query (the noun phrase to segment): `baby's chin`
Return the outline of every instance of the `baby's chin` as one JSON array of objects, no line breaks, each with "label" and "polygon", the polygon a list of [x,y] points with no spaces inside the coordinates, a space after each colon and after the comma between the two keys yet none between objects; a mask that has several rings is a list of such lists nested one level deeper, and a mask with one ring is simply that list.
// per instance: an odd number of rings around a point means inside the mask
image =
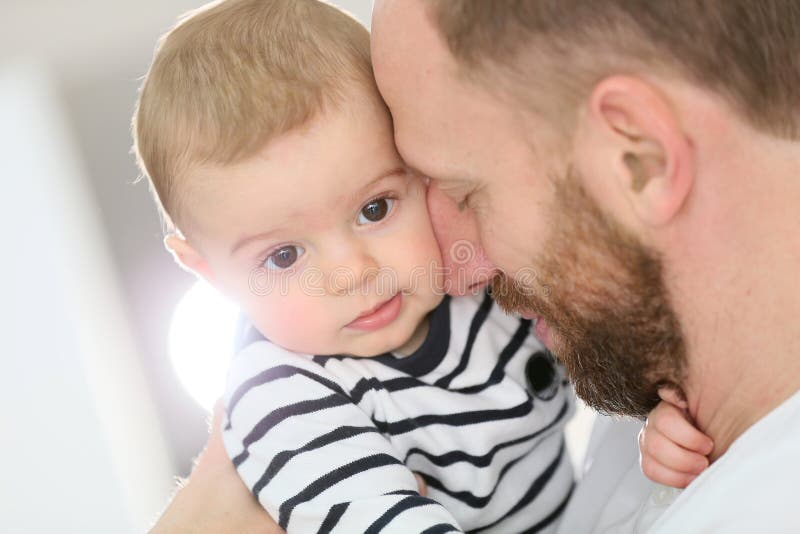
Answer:
[{"label": "baby's chin", "polygon": [[418,336],[417,329],[402,336],[398,336],[397,341],[393,340],[387,341],[386,337],[382,337],[379,332],[374,332],[372,337],[377,339],[355,343],[346,351],[339,353],[354,357],[363,358],[375,357],[389,353],[396,353],[406,355],[413,353],[422,344],[414,339]]},{"label": "baby's chin", "polygon": [[398,328],[394,333],[381,330],[374,332],[353,344],[347,352],[349,356],[365,358],[374,357],[393,352],[397,355],[409,355],[415,352],[424,342],[428,332],[428,319],[424,315],[419,321],[402,329]]},{"label": "baby's chin", "polygon": [[413,337],[414,332],[408,333],[404,336],[400,336],[401,341],[396,343],[394,339],[387,339],[386,332],[379,331],[362,334],[349,339],[341,339],[326,343],[315,342],[310,344],[305,340],[295,340],[282,338],[278,335],[272,337],[264,334],[265,338],[273,344],[293,353],[320,356],[344,356],[362,358],[376,357],[396,350]]},{"label": "baby's chin", "polygon": [[[278,337],[272,338],[265,336],[270,342],[288,351],[296,353],[317,356],[342,356],[362,358],[376,357],[396,349],[394,344],[381,337],[380,332],[372,332],[370,336],[361,335],[362,339],[336,340],[329,343],[309,343],[305,341],[295,341]],[[368,337],[373,339],[365,339]]]}]

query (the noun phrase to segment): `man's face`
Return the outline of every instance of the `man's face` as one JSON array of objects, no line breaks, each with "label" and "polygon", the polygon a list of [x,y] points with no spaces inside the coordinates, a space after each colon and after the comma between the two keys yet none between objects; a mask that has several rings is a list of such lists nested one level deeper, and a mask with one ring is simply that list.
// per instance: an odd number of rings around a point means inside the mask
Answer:
[{"label": "man's face", "polygon": [[[680,384],[684,367],[684,347],[677,318],[668,304],[658,259],[605,215],[583,188],[581,177],[569,171],[570,157],[554,128],[498,93],[464,78],[424,12],[422,2],[377,2],[373,24],[373,62],[379,87],[392,112],[398,150],[409,165],[429,176],[440,194],[429,196],[428,205],[444,257],[452,247],[452,242],[442,242],[442,236],[455,240],[471,226],[477,227],[476,246],[501,273],[494,284],[497,301],[511,311],[542,316],[536,332],[566,364],[579,395],[597,410],[643,416],[655,405],[659,384]],[[459,218],[435,216],[437,211],[452,210],[453,203],[460,204],[465,212]],[[453,220],[462,226],[452,228]]]},{"label": "man's face", "polygon": [[556,198],[548,213],[549,235],[531,269],[539,276],[534,280],[515,279],[502,273],[493,280],[492,288],[496,302],[506,310],[534,310],[543,318],[537,324],[537,333],[564,363],[579,396],[596,409],[603,412],[645,417],[658,401],[658,386],[680,387],[685,370],[685,347],[678,320],[668,300],[662,277],[662,265],[657,255],[642,245],[638,239],[603,212],[582,186],[578,174],[569,172],[556,180]]},{"label": "man's face", "polygon": [[[537,253],[536,243],[542,243],[547,234],[543,213],[553,197],[553,185],[546,177],[553,160],[553,148],[544,132],[530,130],[531,117],[498,96],[460,78],[454,61],[439,39],[422,10],[422,2],[376,2],[373,39],[373,63],[379,88],[393,115],[396,145],[406,163],[432,179],[439,193],[428,201],[438,236],[445,235],[457,240],[459,234],[442,228],[453,217],[437,217],[438,211],[452,211],[451,201],[462,206],[468,214],[458,218],[460,226],[475,225],[478,230],[476,238],[484,245],[486,254],[496,266],[508,273],[526,270]],[[449,250],[443,248],[444,257],[448,256]],[[523,242],[533,246],[520,247]]]}]

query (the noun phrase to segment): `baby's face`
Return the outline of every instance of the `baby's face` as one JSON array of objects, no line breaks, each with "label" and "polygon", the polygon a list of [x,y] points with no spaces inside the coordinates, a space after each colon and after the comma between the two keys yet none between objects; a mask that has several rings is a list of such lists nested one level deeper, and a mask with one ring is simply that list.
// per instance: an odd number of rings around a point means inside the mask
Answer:
[{"label": "baby's face", "polygon": [[431,229],[425,199],[425,185],[419,176],[407,172],[394,147],[390,117],[378,101],[362,96],[358,100],[317,117],[307,128],[279,137],[254,156],[231,166],[199,168],[192,177],[186,200],[192,223],[186,238],[209,265],[211,282],[243,308],[258,329],[271,341],[290,350],[321,355],[338,354],[369,356],[414,345],[422,333],[423,317],[441,301],[440,253]]}]

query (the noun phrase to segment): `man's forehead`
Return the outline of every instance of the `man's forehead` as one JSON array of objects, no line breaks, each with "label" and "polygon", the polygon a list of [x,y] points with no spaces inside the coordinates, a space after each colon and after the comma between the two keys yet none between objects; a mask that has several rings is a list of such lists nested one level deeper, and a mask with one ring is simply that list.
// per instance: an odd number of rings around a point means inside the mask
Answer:
[{"label": "man's forehead", "polygon": [[414,9],[422,9],[423,3],[418,0],[374,0],[373,5],[373,23],[378,22],[379,26],[386,21],[393,21],[407,13],[409,8]]},{"label": "man's forehead", "polygon": [[372,43],[373,61],[379,68],[385,59],[393,63],[399,62],[407,62],[411,59],[424,59],[416,54],[419,50],[431,47],[436,44],[437,37],[432,24],[426,13],[425,4],[419,0],[377,0],[373,11],[372,30]]}]

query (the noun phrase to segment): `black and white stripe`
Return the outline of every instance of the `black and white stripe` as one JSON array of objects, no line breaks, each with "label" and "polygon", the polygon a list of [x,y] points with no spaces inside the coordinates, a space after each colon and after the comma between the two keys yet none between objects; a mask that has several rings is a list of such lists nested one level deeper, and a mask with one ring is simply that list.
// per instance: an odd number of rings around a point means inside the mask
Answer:
[{"label": "black and white stripe", "polygon": [[[288,532],[397,533],[480,532],[552,532],[573,487],[572,469],[564,449],[563,429],[572,412],[572,393],[559,367],[553,368],[555,394],[544,399],[531,395],[525,374],[526,364],[534,354],[541,358],[545,349],[531,334],[531,321],[503,315],[487,295],[446,299],[432,314],[429,336],[418,351],[406,358],[388,354],[371,358],[325,357],[290,353],[254,336],[232,361],[227,398],[227,419],[222,438],[241,476],[265,508]],[[428,484],[428,497],[419,496],[412,471],[420,474]]]}]

